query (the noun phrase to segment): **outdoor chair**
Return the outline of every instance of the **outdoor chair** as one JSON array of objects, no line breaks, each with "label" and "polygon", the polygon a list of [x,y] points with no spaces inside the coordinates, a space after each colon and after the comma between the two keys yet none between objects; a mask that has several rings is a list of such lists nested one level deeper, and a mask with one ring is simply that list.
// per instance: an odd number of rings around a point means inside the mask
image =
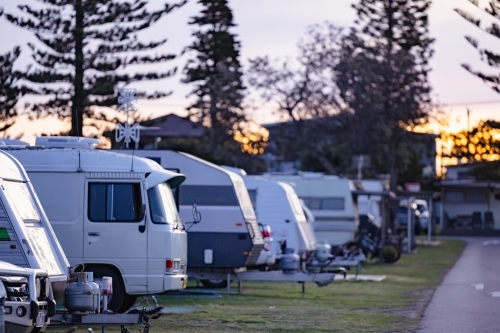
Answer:
[{"label": "outdoor chair", "polygon": [[472,228],[482,228],[483,226],[482,221],[481,212],[473,212],[472,215]]},{"label": "outdoor chair", "polygon": [[489,229],[493,229],[494,225],[494,221],[493,214],[491,211],[488,211],[484,213],[484,220],[485,224],[484,228]]}]

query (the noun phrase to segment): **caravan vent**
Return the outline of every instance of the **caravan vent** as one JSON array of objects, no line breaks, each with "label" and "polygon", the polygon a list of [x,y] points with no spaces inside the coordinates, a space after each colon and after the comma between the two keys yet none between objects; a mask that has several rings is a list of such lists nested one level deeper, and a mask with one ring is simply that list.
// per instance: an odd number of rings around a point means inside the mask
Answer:
[{"label": "caravan vent", "polygon": [[36,146],[43,146],[47,148],[85,148],[92,149],[101,143],[99,139],[79,137],[54,137],[45,136],[41,137],[37,137],[35,143]]}]

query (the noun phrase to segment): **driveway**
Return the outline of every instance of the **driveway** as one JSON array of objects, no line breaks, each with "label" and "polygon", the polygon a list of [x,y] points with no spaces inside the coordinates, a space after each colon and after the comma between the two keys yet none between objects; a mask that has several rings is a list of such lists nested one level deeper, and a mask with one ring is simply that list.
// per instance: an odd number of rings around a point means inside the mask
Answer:
[{"label": "driveway", "polygon": [[425,312],[418,331],[420,333],[436,333],[451,332],[455,333],[462,332],[466,333],[479,332],[483,333],[500,332],[500,238],[466,238],[468,243],[462,255],[446,276],[443,282],[436,290]]}]

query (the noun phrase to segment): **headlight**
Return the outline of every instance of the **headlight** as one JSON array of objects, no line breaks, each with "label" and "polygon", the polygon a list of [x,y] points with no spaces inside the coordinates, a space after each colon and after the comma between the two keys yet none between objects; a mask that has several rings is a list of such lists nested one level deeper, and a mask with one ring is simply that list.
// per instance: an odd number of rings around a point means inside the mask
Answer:
[{"label": "headlight", "polygon": [[23,306],[19,306],[16,310],[16,314],[18,317],[22,317],[26,315],[27,311],[27,309]]}]

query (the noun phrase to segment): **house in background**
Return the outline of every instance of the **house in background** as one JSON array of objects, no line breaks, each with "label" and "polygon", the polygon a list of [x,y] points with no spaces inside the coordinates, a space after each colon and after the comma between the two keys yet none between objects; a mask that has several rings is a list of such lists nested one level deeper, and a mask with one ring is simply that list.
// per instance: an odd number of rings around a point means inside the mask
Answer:
[{"label": "house in background", "polygon": [[[140,149],[157,149],[162,140],[177,139],[200,139],[205,133],[205,127],[198,123],[192,121],[188,118],[181,117],[175,114],[169,114],[153,119],[144,121],[140,123],[141,127],[140,132],[140,139],[138,147]],[[114,142],[114,131],[107,133],[107,136],[112,138],[112,148],[124,148],[124,142]]]},{"label": "house in background", "polygon": [[[268,168],[268,172],[275,172],[294,173],[300,170],[299,152],[295,149],[290,149],[291,145],[294,141],[296,128],[294,122],[281,122],[279,123],[264,124],[263,127],[267,129],[269,133],[267,154],[263,156]],[[419,162],[422,166],[422,172],[425,176],[432,177],[436,174],[436,139],[440,136],[435,134],[411,132],[411,135],[415,137],[415,145],[413,148],[417,154]],[[312,119],[310,120],[303,120],[304,124],[318,119]]]},{"label": "house in background", "polygon": [[440,222],[443,234],[458,235],[483,235],[500,234],[500,181],[476,180],[473,175],[473,168],[482,163],[469,163],[452,166],[447,166],[446,178],[441,183],[441,213]]}]

